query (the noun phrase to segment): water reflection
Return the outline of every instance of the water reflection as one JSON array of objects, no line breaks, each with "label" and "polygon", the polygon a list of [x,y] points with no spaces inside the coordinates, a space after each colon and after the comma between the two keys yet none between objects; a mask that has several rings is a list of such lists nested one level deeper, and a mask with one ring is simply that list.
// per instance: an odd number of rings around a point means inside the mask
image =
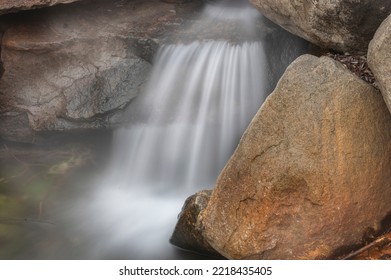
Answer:
[{"label": "water reflection", "polygon": [[[178,259],[194,259],[206,257],[180,251],[170,245],[168,241],[175,222],[175,218],[182,205],[185,197],[166,193],[153,194],[149,191],[132,191],[101,184],[102,175],[107,168],[107,157],[110,152],[111,136],[106,132],[105,134],[93,135],[77,141],[70,141],[50,147],[21,146],[10,143],[0,143],[0,259]],[[156,239],[162,241],[156,244]],[[154,221],[146,224],[145,221]]]}]

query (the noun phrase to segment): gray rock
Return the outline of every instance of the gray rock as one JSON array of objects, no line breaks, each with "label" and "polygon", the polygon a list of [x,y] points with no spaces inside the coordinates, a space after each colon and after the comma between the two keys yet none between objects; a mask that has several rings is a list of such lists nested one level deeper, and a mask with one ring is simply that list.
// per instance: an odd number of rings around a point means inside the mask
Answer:
[{"label": "gray rock", "polygon": [[319,46],[345,52],[356,52],[361,53],[366,52],[369,42],[372,38],[376,30],[381,23],[391,12],[391,1],[387,0],[366,0],[362,1],[348,0],[320,1],[304,0],[305,1],[293,0],[250,0],[265,16],[289,31]]},{"label": "gray rock", "polygon": [[225,257],[235,259],[319,259],[330,258],[342,247],[360,243],[369,226],[379,231],[381,221],[391,210],[390,200],[391,196],[391,117],[379,92],[347,70],[339,63],[329,58],[304,55],[290,65],[273,92],[267,99],[251,123],[234,154],[220,175],[207,207],[199,216],[203,229],[202,233],[212,247]]},{"label": "gray rock", "polygon": [[369,46],[368,53],[368,63],[376,79],[377,84],[380,89],[384,99],[390,111],[391,111],[391,79],[390,81],[391,73],[391,16],[389,16],[381,25],[375,34],[375,35]]},{"label": "gray rock", "polygon": [[74,2],[78,1],[82,1],[80,0],[3,0],[1,1],[0,2],[0,15],[12,12],[15,12],[23,10],[27,10],[45,7],[51,6],[59,4],[65,4]]},{"label": "gray rock", "polygon": [[3,138],[15,141],[30,142],[36,138],[38,132],[112,127],[123,121],[122,111],[141,90],[148,76],[154,54],[164,34],[178,28],[177,23],[202,6],[201,4],[187,4],[175,5],[156,0],[146,1],[136,0],[134,1],[96,1],[64,6],[58,6],[43,10],[32,11],[27,14],[14,15],[3,36],[1,54],[4,71],[0,84],[0,133]]}]

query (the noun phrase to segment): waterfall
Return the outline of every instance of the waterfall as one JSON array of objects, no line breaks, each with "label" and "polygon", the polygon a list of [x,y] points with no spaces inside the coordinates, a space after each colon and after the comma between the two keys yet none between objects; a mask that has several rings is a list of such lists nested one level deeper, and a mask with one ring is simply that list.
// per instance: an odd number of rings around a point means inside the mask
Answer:
[{"label": "waterfall", "polygon": [[[84,221],[89,219],[89,224],[83,228],[86,236],[94,236],[95,243],[89,247],[86,258],[114,258],[157,259],[176,258],[175,251],[168,241],[185,198],[198,190],[213,187],[218,175],[235,149],[244,131],[265,98],[270,88],[270,80],[275,78],[268,69],[271,57],[265,57],[264,42],[255,30],[260,14],[246,1],[225,1],[217,4],[213,3],[207,5],[198,24],[193,27],[200,34],[206,32],[206,39],[189,40],[176,44],[163,45],[156,55],[150,79],[143,92],[132,103],[129,108],[129,125],[117,130],[114,136],[111,162],[108,170],[96,184],[94,197],[90,197],[82,210],[76,207],[72,210]],[[219,32],[211,39],[208,30],[222,22],[224,26],[234,26],[235,35]],[[292,51],[283,68],[301,51]],[[91,220],[92,215],[100,218]]]},{"label": "waterfall", "polygon": [[129,127],[121,129],[115,134],[115,153],[112,164],[112,173],[120,184],[135,188],[161,188],[166,189],[177,188],[194,190],[213,187],[215,180],[235,148],[242,134],[265,97],[263,76],[264,69],[264,52],[261,42],[230,43],[223,41],[211,41],[201,42],[197,41],[193,43],[163,46],[158,53],[153,72],[145,93],[136,100],[131,109],[136,112],[136,118]]}]

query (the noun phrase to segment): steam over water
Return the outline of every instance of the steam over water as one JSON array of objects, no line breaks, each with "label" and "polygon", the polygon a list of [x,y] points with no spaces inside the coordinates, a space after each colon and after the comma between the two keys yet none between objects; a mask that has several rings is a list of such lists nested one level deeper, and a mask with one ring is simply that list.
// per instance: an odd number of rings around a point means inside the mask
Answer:
[{"label": "steam over water", "polygon": [[[156,57],[149,82],[144,91],[130,106],[131,117],[129,126],[119,129],[115,134],[113,152],[109,169],[98,182],[93,196],[88,198],[88,203],[73,208],[73,215],[79,217],[80,221],[89,221],[88,225],[83,225],[83,234],[94,240],[91,244],[86,244],[82,256],[88,258],[112,258],[155,259],[178,258],[177,252],[168,242],[185,198],[198,190],[213,187],[218,175],[235,149],[241,136],[268,93],[266,88],[270,88],[270,80],[274,78],[268,72],[263,41],[254,39],[253,28],[261,16],[245,0],[240,6],[236,0],[231,8],[228,2],[222,0],[221,4],[208,4],[203,15],[203,20],[212,18],[212,22],[228,21],[237,25],[241,35],[249,31],[251,40],[223,40],[220,35],[216,40],[201,40],[173,45],[162,46]],[[293,51],[286,60],[292,60],[300,51]]]}]

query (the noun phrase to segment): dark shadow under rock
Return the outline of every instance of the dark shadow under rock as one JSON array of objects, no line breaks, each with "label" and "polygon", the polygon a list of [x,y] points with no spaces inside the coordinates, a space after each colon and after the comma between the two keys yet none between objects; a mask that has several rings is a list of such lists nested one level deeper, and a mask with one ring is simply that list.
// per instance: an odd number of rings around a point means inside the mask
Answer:
[{"label": "dark shadow under rock", "polygon": [[217,256],[221,257],[221,255],[215,251],[203,237],[200,232],[197,225],[199,213],[204,209],[205,209],[209,201],[212,191],[210,190],[202,190],[193,195],[186,199],[183,207],[181,212],[178,217],[178,221],[176,225],[173,233],[170,239],[170,243],[182,249],[195,252],[206,255]]}]

